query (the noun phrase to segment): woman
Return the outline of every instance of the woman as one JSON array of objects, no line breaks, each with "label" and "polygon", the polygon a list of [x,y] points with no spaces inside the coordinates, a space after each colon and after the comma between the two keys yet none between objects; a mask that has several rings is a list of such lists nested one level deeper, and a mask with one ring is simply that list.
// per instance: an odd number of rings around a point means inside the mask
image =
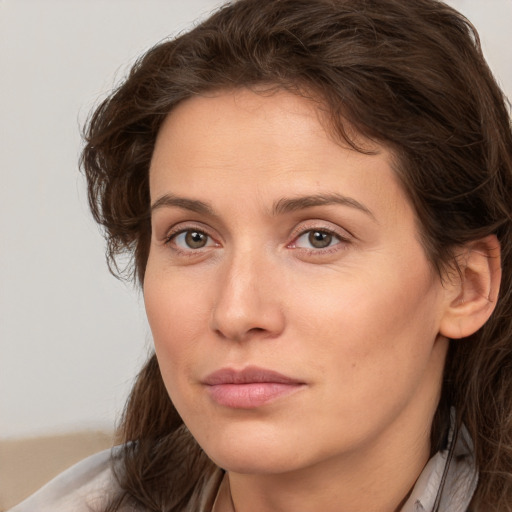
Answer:
[{"label": "woman", "polygon": [[[120,429],[121,446],[78,465],[16,510],[264,511],[512,511],[512,361],[511,262],[512,132],[505,101],[482,56],[475,31],[461,15],[437,0],[242,0],[228,5],[189,32],[155,47],[139,60],[124,83],[95,112],[88,123],[83,160],[94,218],[104,227],[114,271],[131,270],[142,286],[156,351],[138,377]],[[114,258],[125,251],[133,255],[133,269],[118,269]]]}]

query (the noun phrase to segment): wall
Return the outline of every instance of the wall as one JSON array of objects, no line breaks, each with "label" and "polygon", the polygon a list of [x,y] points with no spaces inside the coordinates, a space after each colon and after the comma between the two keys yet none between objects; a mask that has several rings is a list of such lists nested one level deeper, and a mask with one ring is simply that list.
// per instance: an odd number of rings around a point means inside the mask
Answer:
[{"label": "wall", "polygon": [[108,275],[103,254],[103,241],[88,212],[83,179],[76,168],[80,144],[79,128],[93,105],[124,75],[129,65],[141,52],[169,34],[183,29],[199,16],[212,10],[218,2],[211,0],[148,0],[91,0],[4,0],[0,5],[0,134],[0,234],[0,437],[5,438],[88,428],[111,428],[115,416],[122,406],[134,374],[145,358],[149,336],[144,320],[142,302],[137,293]]},{"label": "wall", "polygon": [[[124,402],[128,389],[150,346],[150,338],[144,318],[142,301],[138,293],[111,277],[104,263],[102,239],[87,210],[84,182],[76,167],[80,147],[79,128],[90,110],[125,72],[135,57],[158,40],[189,25],[191,21],[213,9],[218,2],[214,0],[44,0],[0,0],[0,255],[0,439],[96,428],[110,429]],[[502,85],[512,98],[512,39],[509,28],[512,18],[512,0],[452,0],[480,29],[486,54]]]}]

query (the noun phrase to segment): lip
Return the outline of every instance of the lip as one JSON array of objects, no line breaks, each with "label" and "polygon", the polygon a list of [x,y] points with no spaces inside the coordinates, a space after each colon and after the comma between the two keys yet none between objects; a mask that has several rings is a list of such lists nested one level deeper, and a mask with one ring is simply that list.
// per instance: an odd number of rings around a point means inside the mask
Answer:
[{"label": "lip", "polygon": [[220,369],[207,376],[202,382],[212,400],[218,404],[229,408],[250,409],[259,407],[283,397],[294,393],[304,387],[306,383],[274,371],[256,367],[248,367],[240,371],[230,368]]}]

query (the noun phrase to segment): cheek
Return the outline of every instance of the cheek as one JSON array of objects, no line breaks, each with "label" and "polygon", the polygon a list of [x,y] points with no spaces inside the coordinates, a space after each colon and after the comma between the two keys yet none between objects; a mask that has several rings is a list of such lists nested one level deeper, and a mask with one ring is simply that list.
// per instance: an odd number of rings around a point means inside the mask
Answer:
[{"label": "cheek", "polygon": [[[195,329],[199,326],[199,318],[204,316],[204,289],[201,285],[201,277],[191,281],[190,274],[177,267],[167,266],[161,261],[162,257],[158,255],[153,258],[150,254],[147,266],[144,282],[144,299],[147,317],[153,334],[159,338],[163,335],[170,335],[174,332],[189,335],[193,335]],[[191,320],[198,318],[197,323]],[[172,338],[180,339],[178,335]]]},{"label": "cheek", "polygon": [[438,332],[438,316],[439,304],[438,285],[432,279],[427,264],[413,272],[404,272],[400,274],[385,272],[358,274],[358,279],[351,280],[349,275],[344,276],[335,283],[331,281],[324,286],[322,291],[309,287],[314,293],[300,295],[296,301],[296,321],[297,337],[308,332],[311,338],[310,345],[314,350],[314,355],[311,359],[313,365],[321,372],[331,371],[340,385],[346,385],[355,390],[374,392],[372,388],[384,379],[390,384],[413,380],[416,372],[420,373],[427,364]]},{"label": "cheek", "polygon": [[[415,282],[374,282],[373,286],[351,285],[345,281],[340,293],[325,295],[322,300],[301,301],[302,318],[309,316],[297,328],[303,333],[310,333],[310,351],[308,360],[315,376],[320,375],[317,398],[308,416],[312,418],[325,418],[328,410],[331,420],[314,427],[321,430],[325,439],[339,439],[341,430],[347,439],[370,438],[400,415],[401,411],[414,401],[428,406],[436,395],[444,359],[432,358],[436,336],[434,308],[436,293],[425,279],[418,275]],[[313,309],[318,315],[312,315]]]},{"label": "cheek", "polygon": [[205,309],[194,290],[194,286],[187,286],[179,280],[179,273],[169,274],[165,272],[154,272],[148,263],[144,285],[144,299],[147,317],[151,330],[157,357],[167,386],[171,385],[170,379],[176,378],[192,364],[194,351],[206,320]]}]

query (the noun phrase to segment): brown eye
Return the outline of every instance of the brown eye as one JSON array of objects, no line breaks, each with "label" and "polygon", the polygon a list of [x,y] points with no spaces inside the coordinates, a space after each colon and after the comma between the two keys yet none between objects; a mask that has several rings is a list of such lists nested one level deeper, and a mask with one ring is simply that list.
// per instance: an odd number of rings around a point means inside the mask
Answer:
[{"label": "brown eye", "polygon": [[166,243],[170,244],[184,251],[196,250],[214,246],[217,244],[213,240],[207,233],[194,229],[189,229],[187,230],[183,230],[169,237],[168,241]]},{"label": "brown eye", "polygon": [[186,231],[185,234],[184,241],[187,246],[192,249],[197,249],[202,248],[206,246],[208,242],[208,236],[204,233],[197,231],[192,230],[190,231]]},{"label": "brown eye", "polygon": [[312,247],[319,249],[325,248],[331,245],[333,240],[333,235],[327,232],[323,231],[319,231],[311,230],[308,235],[308,241]]}]

